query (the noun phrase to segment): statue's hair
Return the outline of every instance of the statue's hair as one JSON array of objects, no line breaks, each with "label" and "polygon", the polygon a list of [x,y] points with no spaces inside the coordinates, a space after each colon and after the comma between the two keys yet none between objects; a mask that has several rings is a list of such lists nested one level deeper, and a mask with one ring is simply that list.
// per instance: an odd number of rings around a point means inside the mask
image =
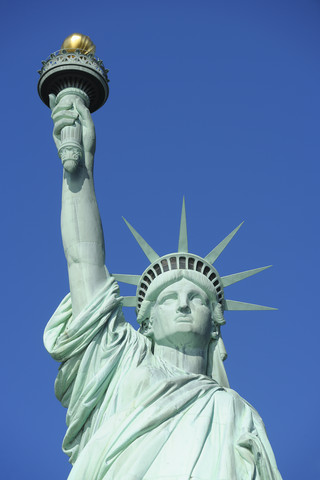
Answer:
[{"label": "statue's hair", "polygon": [[212,316],[213,326],[213,331],[215,328],[218,334],[219,330],[219,327],[225,323],[222,308],[218,302],[216,292],[211,282],[200,272],[181,269],[164,273],[155,279],[150,286],[145,298],[142,303],[139,312],[137,320],[141,325],[139,332],[147,336],[150,328],[150,321],[152,314],[152,309],[160,293],[169,286],[183,279],[186,279],[198,286],[205,292],[209,299]]}]

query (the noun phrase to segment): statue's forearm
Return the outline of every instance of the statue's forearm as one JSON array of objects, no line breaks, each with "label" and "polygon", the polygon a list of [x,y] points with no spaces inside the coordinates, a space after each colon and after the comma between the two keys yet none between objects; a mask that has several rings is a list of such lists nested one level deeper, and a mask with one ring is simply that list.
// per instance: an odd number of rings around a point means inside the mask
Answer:
[{"label": "statue's forearm", "polygon": [[61,225],[63,244],[68,266],[69,279],[73,308],[73,315],[76,316],[81,310],[93,297],[106,279],[104,240],[100,216],[95,195],[92,173],[88,173],[85,167],[79,168],[75,175],[64,171],[62,199]]}]

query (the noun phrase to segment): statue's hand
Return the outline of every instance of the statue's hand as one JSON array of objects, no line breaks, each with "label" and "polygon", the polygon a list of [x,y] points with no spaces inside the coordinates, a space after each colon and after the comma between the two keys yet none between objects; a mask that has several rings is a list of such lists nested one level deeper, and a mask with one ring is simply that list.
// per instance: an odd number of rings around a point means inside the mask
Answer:
[{"label": "statue's hand", "polygon": [[80,122],[82,126],[82,133],[83,145],[85,154],[89,154],[94,155],[96,146],[96,140],[95,129],[93,121],[89,110],[80,99],[77,99],[75,103],[75,108],[79,115]]},{"label": "statue's hand", "polygon": [[93,158],[95,151],[96,141],[94,124],[91,117],[89,110],[83,103],[80,98],[73,96],[69,98],[66,96],[57,105],[55,95],[51,94],[49,97],[50,105],[52,112],[52,118],[54,123],[53,136],[57,149],[59,150],[61,146],[61,132],[64,127],[73,126],[76,124],[77,119],[79,120],[82,132],[82,141],[84,154],[84,158],[82,160],[89,171],[92,171],[93,165]]}]

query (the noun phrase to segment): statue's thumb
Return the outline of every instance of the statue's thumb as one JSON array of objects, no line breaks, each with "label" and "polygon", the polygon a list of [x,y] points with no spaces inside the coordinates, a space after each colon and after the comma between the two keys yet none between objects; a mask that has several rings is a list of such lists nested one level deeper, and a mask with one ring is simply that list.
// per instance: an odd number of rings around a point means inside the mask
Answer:
[{"label": "statue's thumb", "polygon": [[56,96],[53,94],[49,94],[49,105],[51,110],[53,110],[56,105]]}]

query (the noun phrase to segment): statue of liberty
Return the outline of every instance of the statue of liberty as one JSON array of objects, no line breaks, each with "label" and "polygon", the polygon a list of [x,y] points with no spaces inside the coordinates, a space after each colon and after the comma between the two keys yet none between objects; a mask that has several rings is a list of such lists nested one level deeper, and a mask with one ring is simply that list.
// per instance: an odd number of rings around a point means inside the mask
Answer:
[{"label": "statue of liberty", "polygon": [[[204,258],[188,251],[185,207],[183,203],[177,252],[159,256],[127,221],[128,226],[151,263],[142,275],[110,275],[105,266],[105,249],[103,232],[94,189],[93,166],[95,150],[95,131],[90,112],[80,95],[73,95],[70,90],[68,95],[49,96],[54,125],[53,136],[59,152],[61,148],[63,128],[77,126],[81,131],[83,154],[79,161],[72,148],[61,156],[64,168],[63,175],[61,226],[64,249],[68,267],[70,293],[64,298],[46,327],[44,335],[45,346],[54,359],[61,363],[55,385],[56,396],[67,409],[67,430],[62,446],[73,466],[68,480],[281,480],[262,420],[255,409],[230,388],[223,364],[226,354],[221,335],[221,326],[225,323],[223,310],[261,310],[269,307],[227,300],[223,292],[227,286],[262,271],[265,267],[221,277],[212,265],[236,233],[240,225]],[[135,305],[140,328],[137,332],[123,317],[122,305]],[[120,297],[117,280],[137,285],[137,297]]]}]

